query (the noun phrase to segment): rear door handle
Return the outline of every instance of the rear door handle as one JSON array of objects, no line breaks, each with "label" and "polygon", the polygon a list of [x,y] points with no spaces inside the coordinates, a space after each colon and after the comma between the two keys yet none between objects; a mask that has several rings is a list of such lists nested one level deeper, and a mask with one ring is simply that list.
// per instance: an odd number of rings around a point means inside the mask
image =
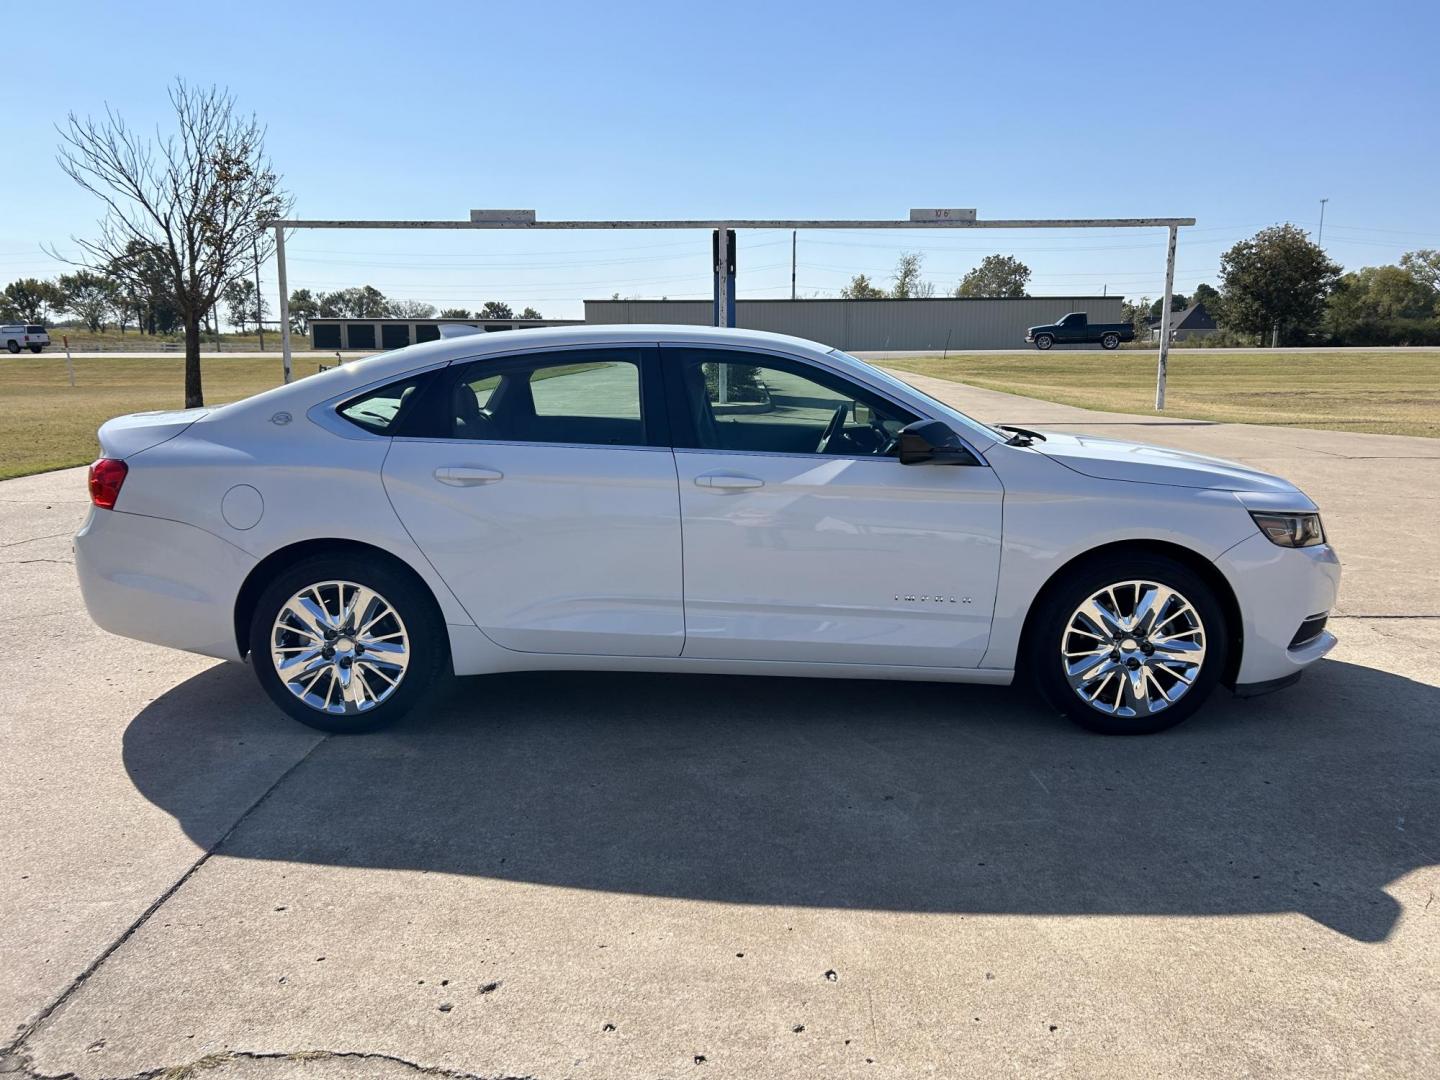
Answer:
[{"label": "rear door handle", "polygon": [[695,478],[695,485],[722,491],[738,491],[759,488],[764,486],[764,481],[760,478],[748,475],[737,474],[713,473],[700,475]]},{"label": "rear door handle", "polygon": [[435,469],[434,476],[439,482],[456,487],[471,487],[496,483],[503,478],[503,473],[497,470],[467,466],[443,466]]}]

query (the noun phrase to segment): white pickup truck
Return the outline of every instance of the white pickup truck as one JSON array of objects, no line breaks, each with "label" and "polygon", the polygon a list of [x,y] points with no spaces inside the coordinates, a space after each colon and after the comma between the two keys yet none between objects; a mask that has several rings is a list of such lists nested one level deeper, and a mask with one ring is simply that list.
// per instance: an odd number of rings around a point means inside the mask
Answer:
[{"label": "white pickup truck", "polygon": [[52,343],[44,325],[34,324],[8,324],[0,327],[0,343],[3,343],[10,353],[19,353],[23,348],[27,348],[33,353],[40,353],[44,347]]}]

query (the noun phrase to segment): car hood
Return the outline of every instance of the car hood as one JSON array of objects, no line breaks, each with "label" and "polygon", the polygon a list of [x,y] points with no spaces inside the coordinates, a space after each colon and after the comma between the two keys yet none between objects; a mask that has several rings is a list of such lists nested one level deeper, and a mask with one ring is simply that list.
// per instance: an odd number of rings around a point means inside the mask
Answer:
[{"label": "car hood", "polygon": [[1084,435],[1046,432],[1043,441],[1034,442],[1033,449],[1083,475],[1103,479],[1239,492],[1290,494],[1299,492],[1294,485],[1280,478],[1231,461],[1183,451]]}]

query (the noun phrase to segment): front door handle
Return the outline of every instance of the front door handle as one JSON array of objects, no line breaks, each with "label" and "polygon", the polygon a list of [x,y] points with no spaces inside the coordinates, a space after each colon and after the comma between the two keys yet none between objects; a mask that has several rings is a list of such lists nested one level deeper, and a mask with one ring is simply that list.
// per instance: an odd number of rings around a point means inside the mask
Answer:
[{"label": "front door handle", "polygon": [[764,486],[764,482],[761,478],[742,474],[713,473],[700,475],[695,478],[695,485],[721,491],[738,491],[759,488]]},{"label": "front door handle", "polygon": [[486,468],[466,466],[443,466],[435,469],[434,476],[439,482],[456,487],[468,487],[492,484],[502,479],[504,475],[500,471]]}]

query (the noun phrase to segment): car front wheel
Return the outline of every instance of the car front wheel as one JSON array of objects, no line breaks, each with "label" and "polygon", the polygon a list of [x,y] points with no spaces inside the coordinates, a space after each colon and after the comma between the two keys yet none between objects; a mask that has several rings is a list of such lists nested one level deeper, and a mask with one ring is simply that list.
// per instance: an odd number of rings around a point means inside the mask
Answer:
[{"label": "car front wheel", "polygon": [[7,348],[10,353],[15,354],[20,353],[21,348],[18,342],[12,340],[12,341],[7,342]]},{"label": "car front wheel", "polygon": [[1038,349],[1043,350],[1047,350],[1051,348],[1054,342],[1053,336],[1048,334],[1040,334],[1035,337],[1035,344]]},{"label": "car front wheel", "polygon": [[1210,586],[1185,565],[1162,556],[1140,555],[1105,558],[1072,568],[1043,598],[1030,631],[1027,661],[1044,697],[1062,713],[1088,729],[1107,734],[1147,734],[1173,727],[1197,711],[1214,688],[1225,665],[1228,636],[1225,615]]},{"label": "car front wheel", "polygon": [[448,640],[439,611],[423,586],[404,572],[381,562],[354,556],[318,556],[304,560],[277,575],[260,595],[250,628],[250,655],[261,684],[274,702],[294,719],[319,730],[338,733],[369,732],[391,724],[415,707],[446,673]]}]

